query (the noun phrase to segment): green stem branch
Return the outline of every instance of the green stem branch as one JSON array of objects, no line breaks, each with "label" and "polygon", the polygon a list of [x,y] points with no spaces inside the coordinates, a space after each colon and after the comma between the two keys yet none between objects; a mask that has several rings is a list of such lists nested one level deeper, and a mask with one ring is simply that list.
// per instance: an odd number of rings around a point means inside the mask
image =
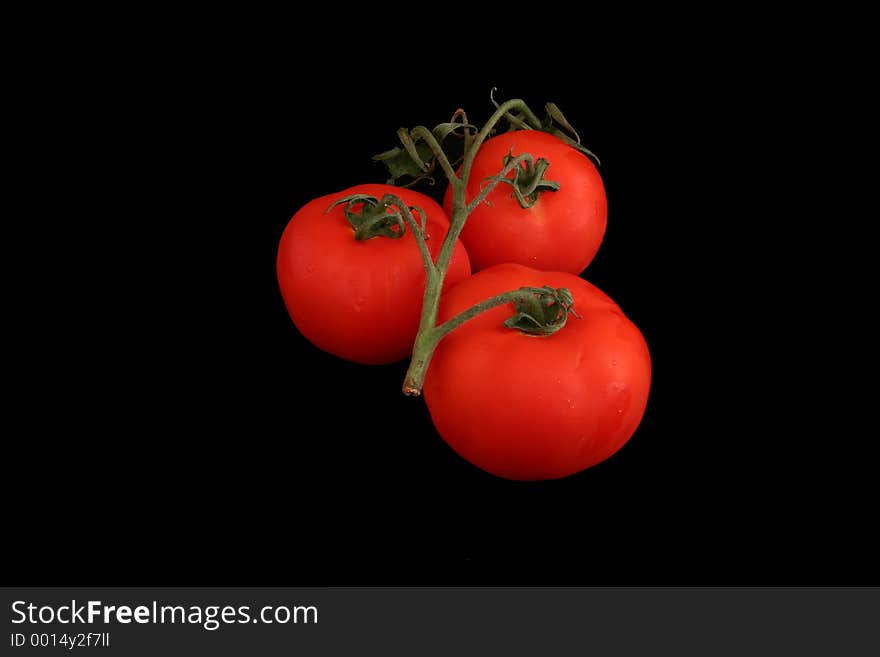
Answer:
[{"label": "green stem branch", "polygon": [[483,312],[504,304],[518,302],[533,309],[539,303],[538,299],[539,295],[546,294],[546,290],[541,288],[523,287],[518,289],[505,292],[486,299],[474,305],[435,327],[434,336],[438,341],[455,329]]},{"label": "green stem branch", "polygon": [[431,149],[441,167],[450,183],[458,179],[452,166],[442,147],[429,129],[423,125],[419,125],[412,129],[411,134],[412,137],[421,137]]},{"label": "green stem branch", "polygon": [[[520,115],[512,115],[509,111],[504,114],[504,119],[521,130],[542,130],[542,124],[539,118],[527,107],[525,107]],[[497,88],[493,88],[490,93],[490,99],[496,108],[500,107],[498,103],[494,98],[494,93]]]}]

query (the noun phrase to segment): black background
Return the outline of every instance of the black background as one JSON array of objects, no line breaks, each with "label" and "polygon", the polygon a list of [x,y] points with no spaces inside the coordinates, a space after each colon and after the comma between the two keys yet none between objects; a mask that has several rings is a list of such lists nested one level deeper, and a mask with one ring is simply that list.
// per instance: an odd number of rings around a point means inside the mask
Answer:
[{"label": "black background", "polygon": [[[356,48],[339,36],[316,48],[295,47],[290,38],[138,41],[132,48],[122,33],[110,48],[85,45],[45,63],[37,87],[51,102],[25,108],[46,130],[23,130],[24,141],[40,136],[22,167],[31,202],[19,223],[28,235],[22,334],[10,406],[25,422],[5,461],[11,571],[17,584],[296,585],[358,584],[876,584],[876,539],[868,537],[869,463],[858,454],[864,437],[847,425],[845,392],[819,373],[809,311],[792,299],[785,170],[779,134],[785,111],[773,109],[777,80],[757,81],[736,60],[701,50],[709,69],[694,64],[694,50],[643,42],[643,57],[632,58],[633,41],[570,52],[522,49],[521,57],[444,58],[437,46],[411,67],[397,50]],[[601,161],[610,207],[606,240],[584,276],[611,295],[642,330],[652,351],[654,378],[646,417],[626,448],[605,463],[559,482],[519,483],[492,478],[458,458],[435,433],[422,400],[404,398],[399,390],[406,364],[375,368],[349,364],[316,350],[298,334],[285,312],[273,273],[277,240],[293,212],[311,198],[385,176],[369,156],[394,145],[397,127],[439,123],[463,106],[478,124],[490,114],[489,90],[495,85],[501,98],[523,97],[537,110],[550,99],[560,106]],[[351,54],[335,65],[326,56],[342,48]]]}]

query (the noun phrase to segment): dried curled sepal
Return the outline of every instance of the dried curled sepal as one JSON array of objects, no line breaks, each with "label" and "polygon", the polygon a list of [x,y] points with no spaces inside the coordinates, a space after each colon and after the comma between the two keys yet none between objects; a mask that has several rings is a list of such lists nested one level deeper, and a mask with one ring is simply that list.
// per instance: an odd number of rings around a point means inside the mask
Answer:
[{"label": "dried curled sepal", "polygon": [[513,302],[517,312],[503,323],[505,327],[518,330],[527,334],[544,336],[551,335],[564,327],[570,314],[577,318],[581,317],[574,310],[574,301],[570,291],[566,288],[553,288],[548,285],[541,288],[521,288],[521,292],[527,293]]}]

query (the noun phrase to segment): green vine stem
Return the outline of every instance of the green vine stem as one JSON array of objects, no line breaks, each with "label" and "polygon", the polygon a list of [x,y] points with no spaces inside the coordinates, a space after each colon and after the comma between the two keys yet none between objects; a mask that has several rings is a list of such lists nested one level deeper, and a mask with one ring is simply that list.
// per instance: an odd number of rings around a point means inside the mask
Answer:
[{"label": "green vine stem", "polygon": [[[512,99],[501,104],[473,138],[464,154],[460,174],[456,175],[438,143],[427,140],[428,129],[416,129],[411,134],[425,138],[440,163],[452,189],[452,211],[451,222],[436,262],[426,266],[426,285],[419,327],[410,364],[403,385],[403,393],[410,396],[420,395],[428,367],[439,341],[453,329],[485,310],[507,303],[531,304],[543,294],[545,299],[548,291],[537,288],[516,290],[487,299],[438,326],[437,319],[440,295],[455,245],[468,216],[509,173],[525,162],[529,168],[534,167],[534,159],[530,153],[508,159],[500,173],[489,179],[477,196],[468,204],[466,198],[466,188],[477,152],[500,120],[514,112],[521,113],[529,123],[540,125],[540,122],[522,99]],[[567,309],[559,315],[557,330],[565,323],[571,304],[565,305],[565,300],[557,295],[555,303]],[[529,315],[535,324],[545,327],[545,319]],[[509,325],[523,331],[520,325]],[[418,241],[422,236],[416,235]]]}]

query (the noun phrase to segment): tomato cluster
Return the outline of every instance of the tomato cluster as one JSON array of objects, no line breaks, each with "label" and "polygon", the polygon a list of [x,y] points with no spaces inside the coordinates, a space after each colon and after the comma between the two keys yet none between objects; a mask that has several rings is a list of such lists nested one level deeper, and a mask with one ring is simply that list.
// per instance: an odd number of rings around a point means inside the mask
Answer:
[{"label": "tomato cluster", "polygon": [[[482,140],[479,133],[471,156],[454,175],[448,161],[443,168],[450,180],[443,207],[423,194],[392,185],[362,185],[310,201],[292,217],[280,241],[276,268],[282,296],[295,326],[314,345],[340,357],[366,364],[391,363],[412,354],[411,371],[417,372],[403,390],[416,395],[423,388],[428,409],[439,434],[462,458],[495,475],[520,481],[564,477],[601,462],[619,450],[638,427],[646,407],[651,377],[650,355],[642,334],[607,295],[578,276],[596,255],[606,229],[607,205],[603,184],[595,165],[567,139],[535,129],[513,131]],[[424,170],[417,148],[404,140],[407,154]],[[440,146],[423,137],[435,152]]]}]

